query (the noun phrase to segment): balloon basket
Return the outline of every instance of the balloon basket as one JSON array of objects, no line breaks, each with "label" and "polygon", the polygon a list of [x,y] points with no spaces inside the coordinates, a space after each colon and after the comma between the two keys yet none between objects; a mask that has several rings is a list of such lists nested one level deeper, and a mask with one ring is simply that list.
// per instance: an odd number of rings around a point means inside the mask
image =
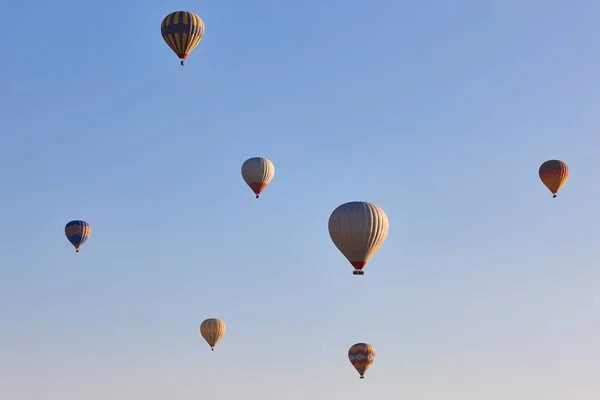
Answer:
[{"label": "balloon basket", "polygon": [[364,271],[362,270],[354,270],[353,273],[353,275],[364,275]]}]

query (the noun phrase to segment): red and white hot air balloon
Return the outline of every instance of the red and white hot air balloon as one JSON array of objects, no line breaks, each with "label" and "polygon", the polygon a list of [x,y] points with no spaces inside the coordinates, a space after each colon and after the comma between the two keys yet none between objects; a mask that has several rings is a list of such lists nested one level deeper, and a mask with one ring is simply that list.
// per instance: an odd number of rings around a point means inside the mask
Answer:
[{"label": "red and white hot air balloon", "polygon": [[266,158],[262,157],[254,157],[245,161],[242,166],[241,169],[242,176],[244,180],[253,191],[258,199],[260,194],[272,180],[274,176],[274,166],[272,162]]},{"label": "red and white hot air balloon", "polygon": [[372,203],[355,201],[342,204],[334,210],[329,219],[328,227],[331,239],[335,245],[354,267],[353,275],[364,275],[363,268],[384,242],[388,234],[389,224],[386,214],[380,207]]}]

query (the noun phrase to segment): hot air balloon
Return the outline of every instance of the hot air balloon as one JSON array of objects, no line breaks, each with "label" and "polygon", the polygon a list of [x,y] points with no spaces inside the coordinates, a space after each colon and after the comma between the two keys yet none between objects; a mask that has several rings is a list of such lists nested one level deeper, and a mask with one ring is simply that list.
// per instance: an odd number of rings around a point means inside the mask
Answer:
[{"label": "hot air balloon", "polygon": [[204,34],[205,28],[204,24],[201,18],[192,12],[186,11],[177,11],[166,16],[161,23],[161,33],[164,40],[181,60],[181,65],[184,66],[184,61],[191,52],[195,49],[202,39]]},{"label": "hot air balloon", "polygon": [[364,375],[369,368],[373,364],[376,354],[376,352],[374,348],[368,344],[364,343],[357,343],[350,348],[348,352],[348,356],[351,363],[360,375],[360,379],[364,379]]},{"label": "hot air balloon", "polygon": [[79,248],[86,242],[89,237],[91,233],[91,226],[87,222],[80,220],[74,220],[66,224],[65,229],[65,234],[67,238],[70,242],[75,248],[77,253],[79,252]]},{"label": "hot air balloon", "polygon": [[552,193],[554,198],[556,198],[558,193],[561,188],[567,181],[569,177],[569,168],[565,162],[558,160],[548,160],[541,165],[539,169],[539,175],[542,182]]},{"label": "hot air balloon", "polygon": [[216,345],[225,334],[226,332],[226,327],[224,322],[219,319],[215,318],[209,318],[202,322],[200,328],[200,332],[202,336],[207,342],[210,346],[213,352]]},{"label": "hot air balloon", "polygon": [[330,236],[334,244],[352,265],[355,269],[353,275],[364,275],[363,268],[372,256],[381,246],[387,237],[389,229],[389,225],[387,217],[383,210],[374,204],[366,202],[362,202],[357,201],[343,204],[336,208],[330,216],[328,225]]},{"label": "hot air balloon", "polygon": [[242,166],[241,169],[242,176],[244,180],[253,191],[258,199],[260,194],[266,187],[274,177],[274,166],[272,162],[266,158],[262,157],[254,157],[245,161]]}]

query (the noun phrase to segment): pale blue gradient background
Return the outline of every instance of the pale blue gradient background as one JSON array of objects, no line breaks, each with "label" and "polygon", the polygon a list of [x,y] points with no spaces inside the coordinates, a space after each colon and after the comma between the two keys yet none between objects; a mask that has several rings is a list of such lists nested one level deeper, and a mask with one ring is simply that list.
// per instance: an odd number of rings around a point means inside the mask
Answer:
[{"label": "pale blue gradient background", "polygon": [[[330,399],[439,400],[600,400],[599,186],[600,54],[598,48],[600,4],[596,1],[347,1],[335,0],[176,2],[157,1],[31,2],[13,0],[3,4],[0,106],[0,398],[10,400],[242,399],[263,400]],[[385,210],[392,226],[386,242],[359,278],[329,239],[326,222],[334,207],[349,200],[373,201]],[[167,13],[181,9],[196,11],[206,22],[206,36],[183,68],[160,36],[159,23]],[[252,156],[268,156],[276,165],[276,177],[258,202],[239,176],[242,162]],[[553,157],[567,161],[573,175],[556,200],[537,178],[540,163]],[[360,380],[347,359],[347,348],[360,340],[372,344],[379,353],[365,380]],[[78,255],[62,234],[65,222],[81,218],[93,225],[92,236]],[[228,332],[213,354],[198,333],[201,320],[215,316],[227,322]]]}]

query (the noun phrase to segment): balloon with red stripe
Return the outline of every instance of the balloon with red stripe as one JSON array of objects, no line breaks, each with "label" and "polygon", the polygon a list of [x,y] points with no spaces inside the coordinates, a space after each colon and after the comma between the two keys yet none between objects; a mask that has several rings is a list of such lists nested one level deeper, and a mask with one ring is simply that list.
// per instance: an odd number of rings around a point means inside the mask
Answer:
[{"label": "balloon with red stripe", "polygon": [[331,239],[340,252],[344,255],[354,268],[353,275],[364,275],[363,269],[371,257],[377,252],[384,242],[389,232],[389,224],[388,219],[384,211],[376,205],[368,202],[356,201],[343,204],[336,208],[330,216],[328,226]]},{"label": "balloon with red stripe", "polygon": [[262,157],[253,157],[244,162],[241,168],[241,173],[244,180],[255,194],[257,199],[264,189],[266,188],[273,178],[275,169],[273,164],[269,159]]},{"label": "balloon with red stripe", "polygon": [[541,165],[539,169],[539,176],[544,185],[550,190],[553,195],[553,199],[557,197],[557,194],[567,181],[570,174],[569,168],[565,162],[560,160],[548,160]]}]

